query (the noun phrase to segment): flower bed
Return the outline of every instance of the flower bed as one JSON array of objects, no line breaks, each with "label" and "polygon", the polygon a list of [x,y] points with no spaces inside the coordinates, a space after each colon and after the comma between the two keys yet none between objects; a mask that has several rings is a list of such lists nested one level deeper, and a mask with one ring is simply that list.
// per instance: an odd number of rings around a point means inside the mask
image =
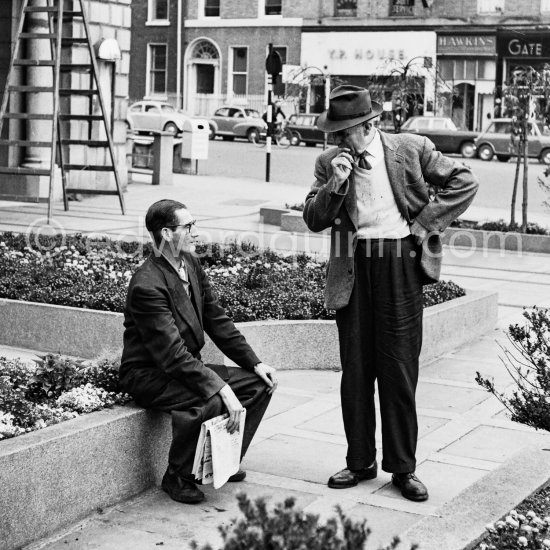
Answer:
[{"label": "flower bed", "polygon": [[93,361],[81,361],[58,355],[48,354],[40,361],[33,363],[27,363],[0,357],[0,440],[16,436],[67,420],[74,418],[80,415],[127,402],[131,399],[128,395],[120,393],[118,377],[120,358],[116,356],[105,356]]},{"label": "flower bed", "polygon": [[[79,235],[51,237],[5,233],[0,235],[0,298],[119,312],[123,311],[128,282],[134,271],[153,250],[149,244],[97,240]],[[325,262],[318,261],[304,254],[285,256],[269,251],[258,251],[253,245],[235,244],[225,248],[215,245],[197,247],[199,255],[223,306],[235,322],[275,319],[299,320],[308,319],[332,319],[334,314],[324,308]],[[465,291],[451,282],[442,281],[424,288],[424,306],[428,307],[464,295]]]}]

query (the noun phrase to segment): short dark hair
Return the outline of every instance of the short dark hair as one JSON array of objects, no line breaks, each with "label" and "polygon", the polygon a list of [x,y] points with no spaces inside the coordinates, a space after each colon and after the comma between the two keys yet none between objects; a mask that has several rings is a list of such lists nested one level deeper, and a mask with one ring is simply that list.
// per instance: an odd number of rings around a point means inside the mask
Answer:
[{"label": "short dark hair", "polygon": [[162,239],[161,230],[165,227],[178,224],[179,221],[176,215],[176,212],[182,209],[187,209],[186,205],[178,201],[167,199],[162,199],[152,204],[147,211],[145,219],[146,228],[153,236],[154,241],[157,246],[161,245]]}]

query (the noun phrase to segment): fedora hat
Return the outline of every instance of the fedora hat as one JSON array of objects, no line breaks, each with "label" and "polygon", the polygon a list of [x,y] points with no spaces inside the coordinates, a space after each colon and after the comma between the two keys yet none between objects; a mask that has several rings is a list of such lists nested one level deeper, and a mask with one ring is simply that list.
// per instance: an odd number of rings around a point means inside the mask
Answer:
[{"label": "fedora hat", "polygon": [[324,132],[335,132],[352,127],[376,117],[380,115],[383,110],[381,105],[375,101],[371,101],[370,94],[367,89],[351,85],[342,85],[333,89],[329,97],[329,109],[321,114],[317,120],[317,127]]}]

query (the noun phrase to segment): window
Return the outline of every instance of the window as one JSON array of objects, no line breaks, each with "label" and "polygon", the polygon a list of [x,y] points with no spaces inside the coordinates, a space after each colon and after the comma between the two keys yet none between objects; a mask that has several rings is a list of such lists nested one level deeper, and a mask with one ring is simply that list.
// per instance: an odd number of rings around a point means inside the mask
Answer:
[{"label": "window", "polygon": [[483,14],[481,13],[490,14],[496,14],[503,13],[505,5],[505,0],[478,0],[478,13]]},{"label": "window", "polygon": [[220,0],[204,0],[204,17],[220,17]]},{"label": "window", "polygon": [[494,60],[484,59],[451,59],[447,58],[438,60],[438,64],[437,68],[439,76],[446,81],[458,81],[467,80],[471,81],[478,80],[494,80],[496,68],[496,64]]},{"label": "window", "polygon": [[234,95],[246,95],[247,91],[247,70],[248,52],[246,47],[232,47],[232,78],[231,89]]},{"label": "window", "polygon": [[167,47],[164,43],[160,45],[149,45],[148,74],[148,95],[166,95],[167,87],[167,66],[166,62],[167,58]]},{"label": "window", "polygon": [[414,0],[390,0],[390,16],[399,16],[397,17],[406,16],[414,16]]},{"label": "window", "polygon": [[165,21],[169,19],[168,8],[169,0],[149,0],[148,9],[148,21],[157,21],[161,20]]},{"label": "window", "polygon": [[335,5],[335,17],[353,17],[357,15],[357,0],[336,0]]},{"label": "window", "polygon": [[229,114],[229,108],[219,108],[214,114],[214,116],[225,117],[227,117]]},{"label": "window", "polygon": [[282,0],[264,0],[265,4],[265,15],[282,15]]}]

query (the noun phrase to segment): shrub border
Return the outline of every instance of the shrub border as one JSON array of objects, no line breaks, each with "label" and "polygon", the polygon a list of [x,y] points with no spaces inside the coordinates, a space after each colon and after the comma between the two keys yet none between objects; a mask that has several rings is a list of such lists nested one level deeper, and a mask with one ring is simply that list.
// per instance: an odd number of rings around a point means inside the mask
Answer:
[{"label": "shrub border", "polygon": [[[469,248],[475,248],[505,250],[523,252],[550,253],[550,236],[508,232],[488,231],[465,228],[456,228],[450,227],[445,232],[442,239],[444,244]],[[303,220],[301,212],[272,207],[261,207],[260,212],[260,221],[265,224],[278,225],[282,231],[297,232],[307,232],[308,228]]]}]

